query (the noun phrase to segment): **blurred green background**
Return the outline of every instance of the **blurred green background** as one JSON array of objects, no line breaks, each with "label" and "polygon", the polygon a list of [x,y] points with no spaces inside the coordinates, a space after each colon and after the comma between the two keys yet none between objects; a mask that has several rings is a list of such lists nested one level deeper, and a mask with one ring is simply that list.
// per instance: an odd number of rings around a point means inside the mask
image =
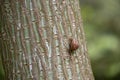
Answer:
[{"label": "blurred green background", "polygon": [[87,43],[89,55],[91,60],[92,67],[95,78],[95,80],[120,80],[120,0],[80,0],[81,12],[82,17],[84,26],[84,31],[85,29]]},{"label": "blurred green background", "polygon": [[[95,78],[95,80],[120,80],[120,0],[80,0],[81,11],[84,27],[85,30],[87,43],[89,55],[91,59],[91,62],[93,71]],[[0,65],[0,76],[0,80],[2,80],[4,74],[2,68],[2,66]],[[1,60],[0,59],[0,63],[1,64]]]}]

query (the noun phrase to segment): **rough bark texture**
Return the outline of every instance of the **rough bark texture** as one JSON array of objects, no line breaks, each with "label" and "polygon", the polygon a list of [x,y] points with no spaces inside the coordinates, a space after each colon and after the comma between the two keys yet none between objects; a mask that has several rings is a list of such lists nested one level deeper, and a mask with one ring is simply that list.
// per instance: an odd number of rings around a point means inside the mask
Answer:
[{"label": "rough bark texture", "polygon": [[[89,60],[86,47],[85,36],[83,30],[82,22],[80,12],[79,4],[79,0],[1,0],[0,3],[0,23],[1,21],[0,28],[0,47],[1,45],[0,51],[3,63],[3,65],[5,73],[6,80],[94,80]],[[71,56],[68,50],[69,46],[69,39],[72,38],[78,40],[79,46],[80,47],[76,50],[71,52]]]}]

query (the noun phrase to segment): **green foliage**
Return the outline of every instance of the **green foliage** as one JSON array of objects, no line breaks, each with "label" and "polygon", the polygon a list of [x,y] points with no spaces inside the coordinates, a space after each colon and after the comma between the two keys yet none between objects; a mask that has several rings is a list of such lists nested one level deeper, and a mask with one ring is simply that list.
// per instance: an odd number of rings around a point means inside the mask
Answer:
[{"label": "green foliage", "polygon": [[96,39],[95,39],[88,44],[90,46],[88,46],[90,54],[90,57],[93,59],[100,59],[100,58],[105,56],[104,53],[105,55],[105,51],[109,50],[114,52],[118,49],[118,45],[119,41],[118,40],[115,36],[107,35],[100,35],[96,36]]},{"label": "green foliage", "polygon": [[120,1],[118,0],[90,0],[92,1],[86,0],[80,0],[81,4],[80,2],[81,7],[82,17],[84,23],[84,27],[86,35],[88,48],[89,55],[91,59],[93,71],[95,76],[96,80],[120,80],[119,78],[120,74],[120,53],[120,33],[120,9],[119,11],[120,5]]}]

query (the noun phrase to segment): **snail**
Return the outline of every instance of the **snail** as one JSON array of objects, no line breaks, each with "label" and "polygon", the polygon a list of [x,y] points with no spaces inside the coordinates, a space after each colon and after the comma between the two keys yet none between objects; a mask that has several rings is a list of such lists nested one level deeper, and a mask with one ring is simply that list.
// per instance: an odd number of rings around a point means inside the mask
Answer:
[{"label": "snail", "polygon": [[77,40],[72,38],[70,38],[69,41],[69,51],[70,53],[78,49],[79,48],[79,44]]}]

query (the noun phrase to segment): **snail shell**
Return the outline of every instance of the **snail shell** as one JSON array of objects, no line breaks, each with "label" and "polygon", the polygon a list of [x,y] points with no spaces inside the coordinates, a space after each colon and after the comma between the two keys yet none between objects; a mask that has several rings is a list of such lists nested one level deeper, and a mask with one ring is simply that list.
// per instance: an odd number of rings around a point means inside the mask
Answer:
[{"label": "snail shell", "polygon": [[70,38],[69,49],[70,51],[74,51],[79,48],[79,44],[77,40]]}]

